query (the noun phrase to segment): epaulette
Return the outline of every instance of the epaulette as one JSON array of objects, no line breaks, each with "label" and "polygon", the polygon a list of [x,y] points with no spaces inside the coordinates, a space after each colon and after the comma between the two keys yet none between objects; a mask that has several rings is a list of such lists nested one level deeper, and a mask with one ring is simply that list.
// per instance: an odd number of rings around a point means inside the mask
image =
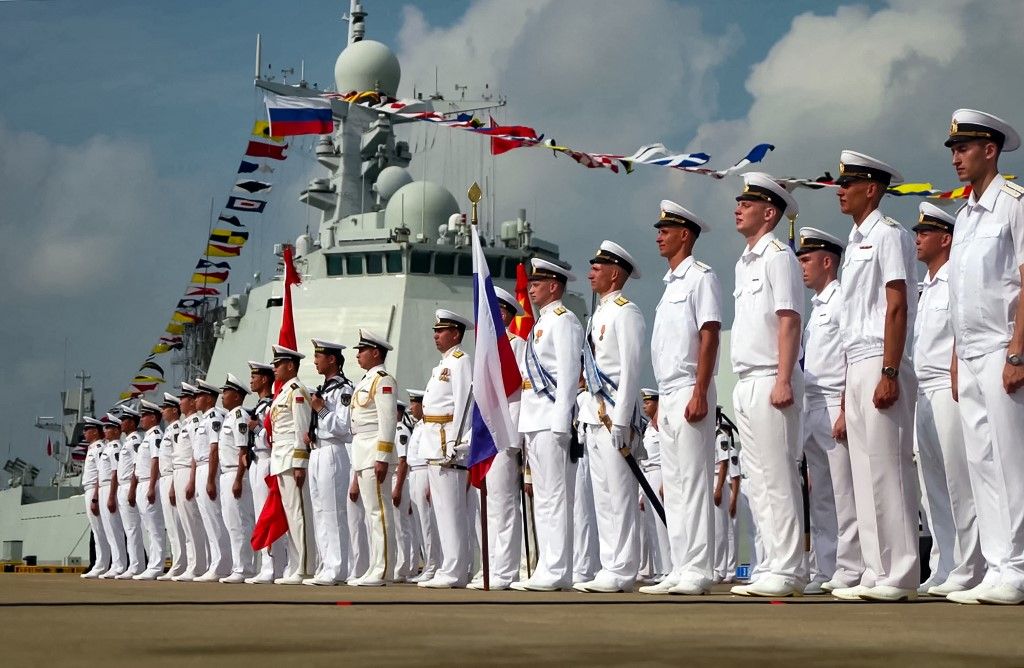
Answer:
[{"label": "epaulette", "polygon": [[778,251],[784,251],[786,248],[786,246],[776,239],[772,239],[771,245]]},{"label": "epaulette", "polygon": [[243,409],[239,408],[235,408],[235,418],[238,419],[243,419]]},{"label": "epaulette", "polygon": [[566,313],[567,309],[562,306],[560,306],[553,310],[554,315],[560,316]]},{"label": "epaulette", "polygon": [[1006,193],[1015,199],[1021,199],[1024,195],[1024,187],[1012,182],[1007,182],[1002,186],[1001,191]]},{"label": "epaulette", "polygon": [[899,222],[892,218],[887,216],[882,216],[882,222],[891,227],[899,227]]},{"label": "epaulette", "polygon": [[290,385],[290,389],[295,390],[299,388],[299,386],[297,382],[292,382]]},{"label": "epaulette", "polygon": [[465,354],[463,351],[459,350],[456,351],[452,353],[452,355],[455,359],[458,359],[464,356]]},{"label": "epaulette", "polygon": [[629,300],[623,296],[621,296],[614,300],[615,304],[619,306],[623,306],[631,302]]},{"label": "epaulette", "polygon": [[703,272],[708,272],[712,269],[710,266],[700,261],[696,261],[692,262],[694,267]]},{"label": "epaulette", "polygon": [[387,372],[383,370],[378,370],[377,374],[381,377],[387,377]]}]

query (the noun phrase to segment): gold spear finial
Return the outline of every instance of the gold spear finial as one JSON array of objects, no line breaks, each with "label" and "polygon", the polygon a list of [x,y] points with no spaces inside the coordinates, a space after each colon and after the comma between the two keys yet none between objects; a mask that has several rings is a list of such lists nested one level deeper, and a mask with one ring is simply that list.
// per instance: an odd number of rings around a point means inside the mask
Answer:
[{"label": "gold spear finial", "polygon": [[468,190],[468,198],[472,204],[471,217],[471,224],[475,226],[478,224],[478,203],[482,197],[482,191],[478,184],[475,181]]}]

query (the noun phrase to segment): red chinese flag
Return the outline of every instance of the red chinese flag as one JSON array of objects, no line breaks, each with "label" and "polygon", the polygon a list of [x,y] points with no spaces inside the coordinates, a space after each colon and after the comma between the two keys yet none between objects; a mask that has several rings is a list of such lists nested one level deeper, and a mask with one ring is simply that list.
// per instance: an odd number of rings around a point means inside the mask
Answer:
[{"label": "red chinese flag", "polygon": [[534,320],[531,303],[528,294],[528,281],[525,266],[521,262],[517,267],[517,274],[515,290],[515,295],[518,302],[522,307],[524,311],[524,315],[515,317],[508,329],[514,334],[525,339],[531,331],[534,324]]},{"label": "red chinese flag", "polygon": [[[292,285],[301,284],[301,279],[293,263],[294,249],[289,245],[284,248],[285,279],[284,284],[282,321],[277,344],[293,350],[297,350],[297,339],[295,329],[291,292]],[[275,395],[279,392],[283,383],[275,381],[274,391]]]},{"label": "red chinese flag", "polygon": [[268,487],[268,495],[254,528],[250,543],[253,550],[257,551],[271,546],[275,541],[286,533],[288,529],[288,524],[276,476],[269,475],[264,479]]}]

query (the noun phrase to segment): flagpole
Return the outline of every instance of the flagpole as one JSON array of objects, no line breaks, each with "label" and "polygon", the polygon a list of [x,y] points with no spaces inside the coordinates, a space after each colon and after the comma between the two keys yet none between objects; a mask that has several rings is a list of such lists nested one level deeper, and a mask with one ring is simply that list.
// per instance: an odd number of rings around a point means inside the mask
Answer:
[{"label": "flagpole", "polygon": [[[487,516],[487,496],[486,477],[480,481],[479,493],[480,497],[481,552],[483,575],[483,591],[489,591],[490,579]],[[475,229],[478,224],[478,204],[482,197],[482,191],[475,181],[470,187],[467,194],[471,204],[471,224]],[[482,267],[476,270],[481,271]]]}]

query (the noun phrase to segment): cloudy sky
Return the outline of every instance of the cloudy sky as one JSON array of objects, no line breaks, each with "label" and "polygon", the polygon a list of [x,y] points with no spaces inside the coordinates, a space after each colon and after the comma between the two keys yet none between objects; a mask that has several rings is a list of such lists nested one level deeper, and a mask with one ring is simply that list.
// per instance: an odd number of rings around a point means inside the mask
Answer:
[{"label": "cloudy sky", "polygon": [[[331,86],[334,61],[345,40],[344,1],[286,0],[154,3],[53,1],[0,3],[0,258],[4,311],[0,336],[0,447],[45,466],[45,434],[31,427],[35,416],[55,414],[59,390],[83,367],[92,375],[100,409],[110,406],[159,335],[204,243],[211,205],[227,195],[260,99],[251,86],[255,34],[263,33],[265,62],[276,76],[305,62],[306,79]],[[942,142],[953,108],[981,107],[1024,127],[1020,63],[1024,61],[1024,5],[1016,0],[874,1],[854,4],[820,1],[686,3],[669,0],[451,0],[415,3],[367,0],[368,37],[391,44],[403,64],[401,95],[437,89],[451,98],[455,84],[467,85],[471,97],[486,84],[510,97],[498,120],[531,125],[550,138],[589,151],[627,153],[656,140],[672,149],[709,152],[714,167],[726,167],[758,142],[777,146],[761,167],[777,175],[813,177],[836,167],[841,148],[857,149],[888,161],[911,179],[946,188],[957,186]],[[640,165],[631,176],[587,169],[538,149],[521,149],[494,160],[497,219],[509,219],[523,206],[542,236],[558,244],[578,270],[601,238],[617,239],[650,270],[630,293],[649,314],[658,300],[662,270],[650,230],[660,198],[673,198],[703,216],[715,229],[700,240],[697,254],[715,267],[729,296],[733,263],[743,246],[730,217],[738,179],[720,181]],[[308,208],[293,201],[301,184],[321,174],[310,157],[311,144],[300,142],[276,179],[276,199],[235,268],[235,278],[265,269],[271,244],[294,238],[310,221]],[[480,161],[479,146],[438,134],[431,151],[413,163],[414,175],[443,180],[460,194]],[[849,226],[830,191],[799,191],[800,221],[845,236]],[[916,217],[916,199],[886,200],[884,211],[906,222]],[[1021,173],[1021,157],[1009,154],[1003,172]],[[413,144],[431,139],[425,132],[411,132]]]}]

